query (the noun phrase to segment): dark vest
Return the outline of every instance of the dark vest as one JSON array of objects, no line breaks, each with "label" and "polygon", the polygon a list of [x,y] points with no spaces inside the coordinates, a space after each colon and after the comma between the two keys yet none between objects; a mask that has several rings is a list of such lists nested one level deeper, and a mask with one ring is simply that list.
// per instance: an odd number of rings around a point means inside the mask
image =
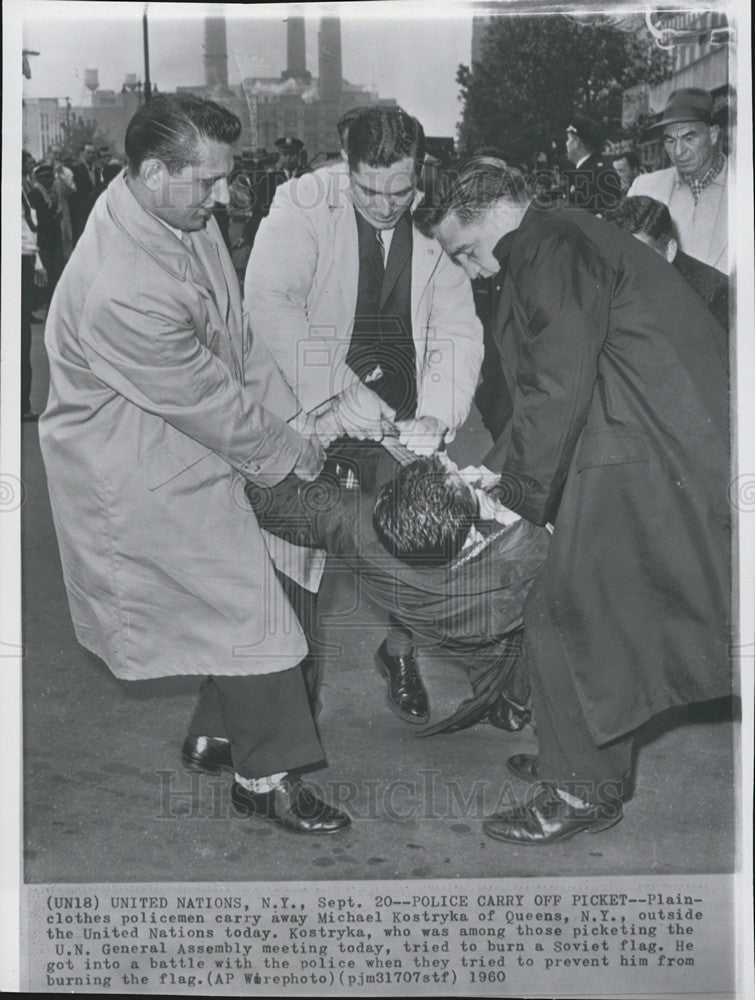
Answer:
[{"label": "dark vest", "polygon": [[412,222],[409,213],[403,216],[395,228],[385,266],[375,229],[355,209],[359,246],[359,277],[354,329],[345,361],[362,381],[394,409],[398,420],[414,418],[416,412],[417,400],[416,355],[412,334],[411,307]]}]

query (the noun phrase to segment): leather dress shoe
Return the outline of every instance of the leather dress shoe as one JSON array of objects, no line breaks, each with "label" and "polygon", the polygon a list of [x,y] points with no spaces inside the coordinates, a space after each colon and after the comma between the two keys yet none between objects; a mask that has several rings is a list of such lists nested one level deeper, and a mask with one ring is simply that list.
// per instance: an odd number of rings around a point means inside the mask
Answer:
[{"label": "leather dress shoe", "polygon": [[189,735],[185,740],[182,750],[182,760],[187,769],[202,771],[213,774],[223,771],[234,772],[230,743],[228,739]]},{"label": "leather dress shoe", "polygon": [[420,677],[412,649],[406,656],[395,657],[388,654],[385,640],[379,648],[376,655],[377,665],[389,682],[388,689],[388,704],[392,711],[405,721],[415,724],[425,723],[430,717],[428,694]]},{"label": "leather dress shoe", "polygon": [[326,834],[339,832],[350,825],[350,818],[319,799],[301,781],[298,777],[286,776],[281,783],[269,792],[261,793],[251,792],[237,782],[232,783],[231,800],[234,807],[240,814],[267,819],[286,830],[299,833]]},{"label": "leather dress shoe", "polygon": [[492,704],[488,712],[488,721],[497,728],[512,732],[520,731],[530,720],[531,712],[529,708],[521,709],[506,699],[502,693]]},{"label": "leather dress shoe", "polygon": [[623,815],[622,803],[616,799],[600,803],[575,806],[562,799],[551,785],[543,783],[536,787],[535,794],[524,804],[506,813],[496,814],[483,821],[482,828],[484,833],[493,839],[524,846],[542,846],[562,841],[582,832],[596,833],[610,827],[619,822]]},{"label": "leather dress shoe", "polygon": [[507,759],[507,768],[517,777],[525,781],[536,784],[539,780],[538,771],[538,766],[539,760],[538,756],[529,754],[516,754]]}]

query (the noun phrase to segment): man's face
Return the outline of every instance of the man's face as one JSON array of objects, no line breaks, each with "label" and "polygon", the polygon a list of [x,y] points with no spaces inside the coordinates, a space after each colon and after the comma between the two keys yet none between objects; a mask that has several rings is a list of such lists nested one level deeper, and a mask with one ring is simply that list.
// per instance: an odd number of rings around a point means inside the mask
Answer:
[{"label": "man's face", "polygon": [[573,130],[570,129],[566,131],[566,151],[567,159],[574,164],[579,158],[579,150],[581,146],[577,133]]},{"label": "man's face", "polygon": [[490,206],[477,218],[468,223],[462,223],[453,212],[445,218],[435,230],[435,237],[451,259],[460,264],[470,279],[490,277],[500,271],[500,265],[493,253],[494,248],[508,230],[516,227],[512,224],[507,229],[496,206]]},{"label": "man's face", "polygon": [[30,153],[22,157],[22,173],[24,177],[29,176],[34,168],[35,164],[34,158]]},{"label": "man's face", "polygon": [[213,203],[228,204],[230,199],[227,178],[233,167],[233,154],[231,145],[208,139],[200,139],[198,144],[199,162],[187,166],[172,176],[163,165],[160,180],[161,186],[153,211],[156,216],[173,227],[185,232],[198,231],[205,227],[212,211]]},{"label": "man's face", "polygon": [[97,157],[97,153],[95,147],[92,145],[88,144],[84,146],[83,155],[83,159],[88,165],[92,165],[95,161]]},{"label": "man's face", "polygon": [[413,157],[407,157],[387,167],[372,167],[364,163],[360,163],[358,169],[350,171],[350,183],[354,204],[360,215],[377,230],[385,230],[393,228],[412,204],[416,190],[415,163]]},{"label": "man's face", "polygon": [[60,163],[62,160],[62,149],[59,147],[51,147],[50,152],[50,156],[53,163],[54,164]]},{"label": "man's face", "polygon": [[626,194],[637,175],[635,170],[629,164],[625,156],[614,160],[613,164],[614,168],[619,178],[622,192]]},{"label": "man's face", "polygon": [[712,163],[715,151],[715,146],[718,136],[718,126],[709,126],[702,121],[672,124],[664,127],[664,146],[671,161],[681,175],[691,178],[702,176]]},{"label": "man's face", "polygon": [[293,172],[296,168],[298,164],[298,151],[292,150],[284,150],[280,152],[279,164],[280,168],[289,171]]}]

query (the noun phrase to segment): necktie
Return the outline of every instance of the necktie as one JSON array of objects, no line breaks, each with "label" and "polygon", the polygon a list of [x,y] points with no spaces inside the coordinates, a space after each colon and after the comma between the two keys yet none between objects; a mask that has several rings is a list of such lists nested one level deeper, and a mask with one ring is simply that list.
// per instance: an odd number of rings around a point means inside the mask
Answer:
[{"label": "necktie", "polygon": [[386,260],[386,249],[381,230],[375,230],[376,234],[377,241],[379,245],[380,249],[383,266],[385,266]]}]

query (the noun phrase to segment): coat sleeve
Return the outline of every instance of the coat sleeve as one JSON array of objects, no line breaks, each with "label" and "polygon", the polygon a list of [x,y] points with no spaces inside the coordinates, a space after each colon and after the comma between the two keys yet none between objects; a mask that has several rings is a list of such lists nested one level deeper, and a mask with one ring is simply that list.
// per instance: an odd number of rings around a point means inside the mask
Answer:
[{"label": "coat sleeve", "polygon": [[[309,411],[323,401],[311,393],[306,379],[300,378],[298,370],[302,347],[307,341],[309,330],[307,311],[307,300],[315,278],[318,254],[317,239],[308,213],[302,210],[301,205],[310,203],[310,196],[325,199],[324,183],[312,173],[298,182],[298,186],[287,184],[279,187],[269,214],[260,225],[248,263],[244,282],[244,303],[250,319],[253,336],[263,338],[287,382],[305,410]],[[321,191],[316,190],[318,183],[323,187]]]},{"label": "coat sleeve", "polygon": [[[355,556],[359,547],[357,523],[360,505],[374,502],[372,498],[357,491],[345,491],[333,475],[322,473],[315,481],[304,483],[292,474],[273,487],[247,483],[245,493],[261,527],[295,546],[325,549],[330,555],[349,558]],[[369,540],[374,541],[374,535],[370,532]]]},{"label": "coat sleeve", "polygon": [[516,346],[516,375],[510,443],[503,466],[502,482],[506,496],[504,503],[531,521],[542,525],[555,518],[560,496],[589,408],[595,386],[599,358],[608,330],[613,273],[593,243],[574,229],[549,235],[528,252],[511,271]]},{"label": "coat sleeve", "polygon": [[160,417],[194,441],[217,454],[246,477],[270,483],[278,482],[296,465],[304,441],[286,422],[260,406],[256,392],[237,381],[223,362],[199,342],[190,308],[180,297],[186,286],[172,290],[167,275],[162,283],[116,281],[103,270],[87,295],[79,333],[80,342],[90,369],[97,378],[137,406]]},{"label": "coat sleeve", "polygon": [[469,413],[481,369],[483,353],[482,326],[476,314],[471,284],[463,269],[443,253],[432,281],[432,298],[427,335],[425,360],[421,373],[421,381],[417,416],[434,416],[450,429],[446,439],[450,441]]}]

